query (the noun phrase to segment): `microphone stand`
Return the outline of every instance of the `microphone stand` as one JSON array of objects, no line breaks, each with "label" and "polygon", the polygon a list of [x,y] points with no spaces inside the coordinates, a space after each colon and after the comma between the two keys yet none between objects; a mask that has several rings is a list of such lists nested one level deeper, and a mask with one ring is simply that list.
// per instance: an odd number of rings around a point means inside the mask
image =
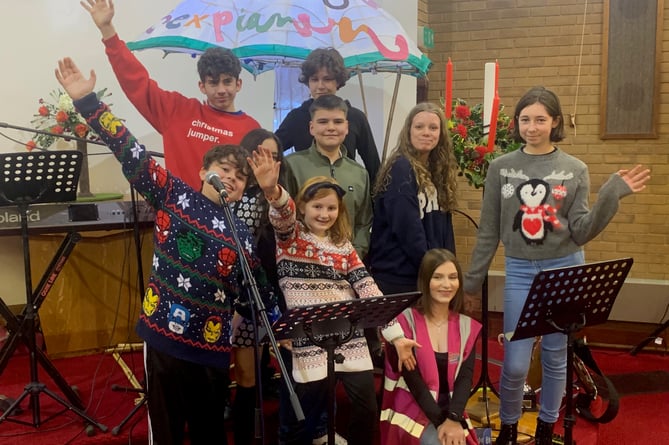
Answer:
[{"label": "microphone stand", "polygon": [[245,287],[252,300],[250,305],[254,334],[254,357],[256,365],[256,374],[257,386],[256,395],[258,404],[256,414],[256,437],[261,439],[264,435],[264,426],[262,412],[262,390],[259,377],[260,373],[257,354],[259,341],[256,314],[266,329],[268,337],[281,371],[282,378],[288,390],[292,407],[298,421],[303,421],[305,418],[300,403],[290,380],[275,337],[268,319],[267,310],[262,300],[258,287],[239,239],[231,209],[227,201],[227,192],[223,187],[219,192],[219,200],[224,211],[224,214],[230,228],[234,242],[237,247],[237,252],[242,271]]}]

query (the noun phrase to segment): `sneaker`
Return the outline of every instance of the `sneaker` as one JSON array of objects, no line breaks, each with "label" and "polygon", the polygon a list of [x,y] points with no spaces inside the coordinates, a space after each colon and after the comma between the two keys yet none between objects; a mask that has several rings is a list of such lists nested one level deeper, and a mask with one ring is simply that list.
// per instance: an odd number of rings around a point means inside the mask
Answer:
[{"label": "sneaker", "polygon": [[[312,441],[312,445],[327,445],[328,443],[328,438],[327,434],[326,434]],[[336,432],[335,433],[335,445],[347,445],[347,440]]]}]

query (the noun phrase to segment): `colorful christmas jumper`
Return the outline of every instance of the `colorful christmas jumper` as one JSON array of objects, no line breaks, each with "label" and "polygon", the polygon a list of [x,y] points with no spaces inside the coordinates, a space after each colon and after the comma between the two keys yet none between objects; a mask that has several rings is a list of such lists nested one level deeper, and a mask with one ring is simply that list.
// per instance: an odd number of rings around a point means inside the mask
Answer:
[{"label": "colorful christmas jumper", "polygon": [[[337,247],[329,239],[321,239],[306,229],[302,223],[296,220],[296,211],[294,202],[286,190],[282,189],[281,197],[270,204],[270,220],[275,229],[277,241],[277,263],[280,286],[288,308],[313,304],[321,304],[382,295],[349,241]],[[327,375],[326,352],[307,339],[295,339],[293,343],[293,376],[296,382],[302,383],[325,379]],[[352,340],[336,349],[335,354],[342,354],[344,362],[335,364],[335,372],[351,372],[372,370],[372,363],[366,341],[362,330],[358,330]],[[400,326],[392,321],[383,331],[385,337],[391,339],[403,336]]]},{"label": "colorful christmas jumper", "polygon": [[230,323],[235,302],[240,294],[241,271],[237,255],[238,246],[243,249],[260,285],[266,289],[266,279],[257,258],[253,241],[246,224],[234,216],[234,224],[243,246],[235,245],[222,208],[159,165],[138,142],[119,119],[91,94],[75,102],[78,110],[109,147],[120,162],[125,176],[133,186],[155,210],[154,251],[152,267],[137,326],[137,333],[150,347],[176,358],[206,366],[224,369],[229,368],[230,338]]}]

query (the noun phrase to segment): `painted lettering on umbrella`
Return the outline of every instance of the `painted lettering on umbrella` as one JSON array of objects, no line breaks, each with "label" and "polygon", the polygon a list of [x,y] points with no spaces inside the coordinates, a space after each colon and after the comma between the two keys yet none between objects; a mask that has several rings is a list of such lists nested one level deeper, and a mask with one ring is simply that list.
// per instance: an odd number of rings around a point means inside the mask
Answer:
[{"label": "painted lettering on umbrella", "polygon": [[[383,43],[373,28],[366,24],[362,24],[355,28],[352,20],[348,17],[342,17],[338,22],[330,17],[324,26],[315,26],[312,22],[312,16],[304,12],[295,17],[283,16],[277,12],[265,18],[262,13],[255,12],[248,14],[241,14],[235,19],[234,11],[224,10],[210,14],[184,14],[174,17],[170,15],[166,16],[161,20],[161,24],[167,29],[171,30],[190,27],[202,28],[204,24],[212,26],[216,43],[221,43],[225,41],[223,30],[224,27],[234,22],[238,31],[255,31],[259,33],[268,32],[274,28],[281,28],[292,25],[299,35],[305,37],[310,37],[314,34],[326,35],[332,33],[338,26],[338,35],[342,42],[349,43],[353,41],[361,34],[366,34],[384,58],[392,60],[406,60],[409,55],[408,42],[404,36],[397,34],[394,39],[395,49],[390,48]],[[326,1],[325,5],[335,9],[341,9],[346,2],[336,8]],[[155,33],[155,27],[147,29],[146,34]],[[370,6],[375,7],[374,2],[369,2]]]}]

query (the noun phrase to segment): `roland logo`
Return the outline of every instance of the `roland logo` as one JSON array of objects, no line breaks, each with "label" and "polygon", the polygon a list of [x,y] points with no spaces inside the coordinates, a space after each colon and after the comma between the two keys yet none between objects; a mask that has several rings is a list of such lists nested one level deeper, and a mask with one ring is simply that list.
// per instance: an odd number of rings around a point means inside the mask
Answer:
[{"label": "roland logo", "polygon": [[[4,211],[0,211],[0,226],[19,227],[21,223],[21,218],[18,212],[15,212],[6,210]],[[34,211],[30,211],[27,216],[28,223],[41,221],[40,210],[36,210]]]}]

